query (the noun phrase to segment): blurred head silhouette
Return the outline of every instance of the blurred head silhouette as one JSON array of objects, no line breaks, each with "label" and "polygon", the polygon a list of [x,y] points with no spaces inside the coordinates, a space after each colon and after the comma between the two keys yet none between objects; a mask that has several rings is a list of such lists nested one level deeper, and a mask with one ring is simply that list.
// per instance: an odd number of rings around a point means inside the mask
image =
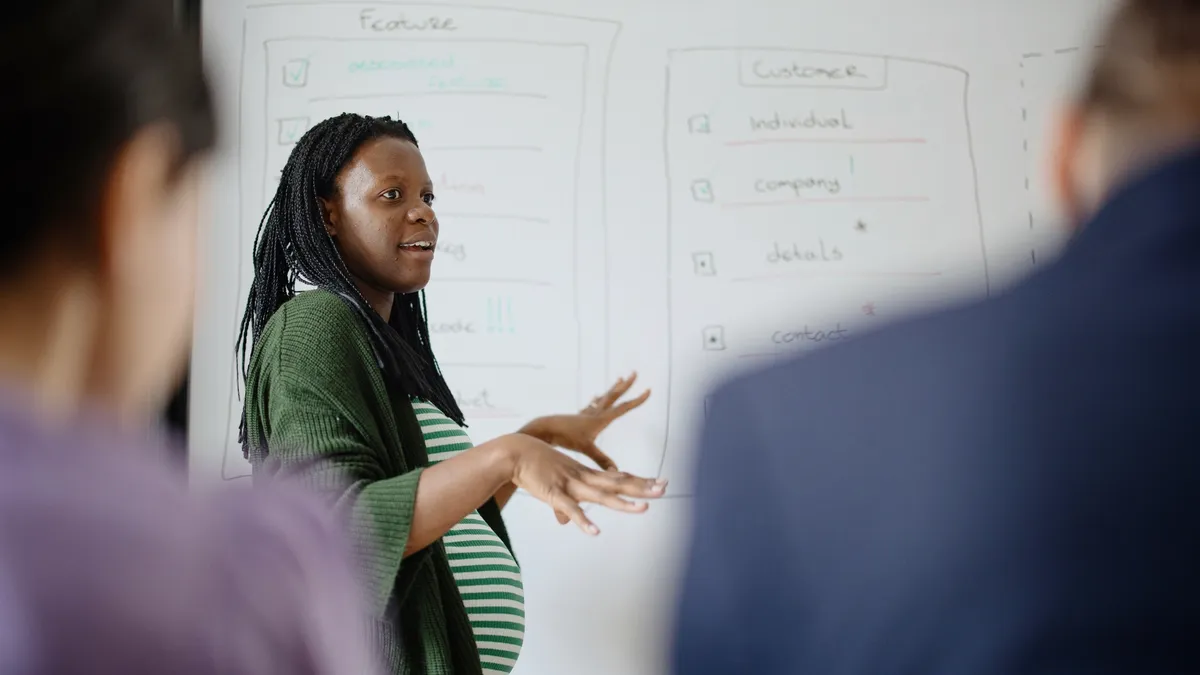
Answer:
[{"label": "blurred head silhouette", "polygon": [[147,0],[41,0],[13,4],[0,25],[0,68],[5,74],[5,93],[0,109],[0,154],[11,162],[10,209],[0,221],[0,384],[33,394],[41,411],[59,417],[96,404],[126,423],[144,423],[156,414],[182,371],[189,341],[195,277],[198,172],[203,154],[214,142],[214,119],[198,52],[176,29],[171,2]]},{"label": "blurred head silhouette", "polygon": [[1189,145],[1200,142],[1200,0],[1128,0],[1120,4],[1108,24],[1083,85],[1060,119],[1051,170],[1058,201],[1066,216],[1076,225],[1082,223],[1102,204],[1109,193],[1129,175]]}]

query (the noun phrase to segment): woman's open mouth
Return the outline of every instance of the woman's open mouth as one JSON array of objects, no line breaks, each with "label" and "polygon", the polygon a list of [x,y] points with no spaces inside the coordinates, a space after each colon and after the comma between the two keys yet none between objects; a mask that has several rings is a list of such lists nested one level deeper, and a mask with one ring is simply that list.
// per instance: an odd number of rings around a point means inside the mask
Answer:
[{"label": "woman's open mouth", "polygon": [[434,250],[435,242],[426,240],[422,241],[418,241],[399,245],[402,250],[417,251],[430,251]]}]

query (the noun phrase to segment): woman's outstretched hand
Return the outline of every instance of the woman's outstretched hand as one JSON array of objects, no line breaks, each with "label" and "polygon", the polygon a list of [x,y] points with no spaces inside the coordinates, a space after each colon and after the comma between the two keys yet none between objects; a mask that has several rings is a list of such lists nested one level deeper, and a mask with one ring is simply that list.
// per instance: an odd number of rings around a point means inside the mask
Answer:
[{"label": "woman's outstretched hand", "polygon": [[597,464],[602,470],[612,472],[617,470],[617,464],[596,446],[595,442],[600,433],[620,417],[642,405],[651,393],[647,390],[637,397],[618,403],[636,381],[637,376],[634,372],[629,377],[619,379],[607,392],[597,397],[585,408],[577,414],[554,415],[535,419],[525,426],[520,433],[532,436],[554,446],[581,453]]},{"label": "woman's outstretched hand", "polygon": [[649,507],[645,501],[635,502],[630,499],[648,500],[662,497],[666,490],[666,481],[643,478],[615,471],[599,471],[585,466],[555,449],[544,441],[522,433],[501,438],[511,469],[511,482],[552,508],[561,523],[574,522],[586,533],[594,535],[599,534],[598,528],[589,520],[581,507],[582,503],[594,503],[611,509],[628,513],[642,513]]}]

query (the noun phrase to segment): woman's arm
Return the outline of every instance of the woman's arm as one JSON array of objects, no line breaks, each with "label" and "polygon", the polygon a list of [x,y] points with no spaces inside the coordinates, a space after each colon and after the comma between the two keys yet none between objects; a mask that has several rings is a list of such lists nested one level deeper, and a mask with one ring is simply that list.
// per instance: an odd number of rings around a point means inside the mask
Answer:
[{"label": "woman's arm", "polygon": [[497,503],[498,507],[502,509],[505,507],[517,490],[517,486],[513,483],[509,482],[502,486],[494,493],[493,497]]},{"label": "woman's arm", "polygon": [[509,447],[509,437],[500,437],[461,453],[424,470],[419,480],[408,538],[404,553],[406,557],[425,548],[445,535],[451,528],[477,509],[505,485],[512,485],[513,463]]}]

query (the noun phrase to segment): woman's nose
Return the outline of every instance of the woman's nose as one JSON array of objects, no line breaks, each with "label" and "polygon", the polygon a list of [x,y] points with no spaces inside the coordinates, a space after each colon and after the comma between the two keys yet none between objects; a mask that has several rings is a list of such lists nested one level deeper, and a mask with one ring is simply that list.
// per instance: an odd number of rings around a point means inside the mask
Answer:
[{"label": "woman's nose", "polygon": [[427,224],[433,220],[434,216],[433,210],[427,205],[411,208],[407,215],[410,222],[421,224]]}]

